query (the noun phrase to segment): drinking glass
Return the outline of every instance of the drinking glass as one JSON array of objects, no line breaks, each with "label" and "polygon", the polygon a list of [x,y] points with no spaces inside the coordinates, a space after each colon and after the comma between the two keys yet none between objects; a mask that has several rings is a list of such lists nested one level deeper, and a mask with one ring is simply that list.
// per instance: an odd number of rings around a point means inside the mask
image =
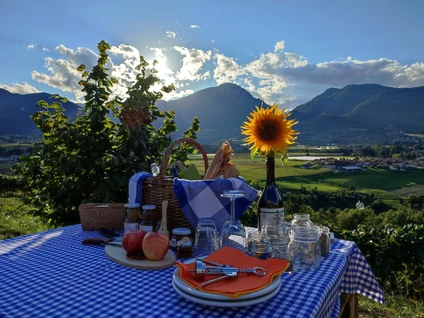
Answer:
[{"label": "drinking glass", "polygon": [[202,218],[201,220],[200,218],[196,227],[195,235],[194,256],[197,257],[204,257],[209,255],[215,251],[219,249],[219,237],[217,229],[217,225],[215,220],[211,218]]},{"label": "drinking glass", "polygon": [[272,247],[270,242],[267,236],[262,233],[254,232],[250,232],[248,235],[247,240],[246,253],[250,256],[260,259],[267,259],[271,257],[272,257]]},{"label": "drinking glass", "polygon": [[229,198],[231,201],[231,212],[230,217],[224,224],[221,229],[220,236],[220,241],[221,247],[228,246],[238,249],[244,252],[246,244],[246,232],[243,225],[240,221],[235,219],[235,202],[237,198],[244,197],[244,191],[238,190],[225,190],[221,195],[221,197]]}]

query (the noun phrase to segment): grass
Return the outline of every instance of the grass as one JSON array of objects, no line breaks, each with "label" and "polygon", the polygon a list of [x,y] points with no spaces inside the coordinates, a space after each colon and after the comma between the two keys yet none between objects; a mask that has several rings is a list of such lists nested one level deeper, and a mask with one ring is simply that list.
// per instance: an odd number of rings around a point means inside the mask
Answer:
[{"label": "grass", "polygon": [[[384,193],[389,196],[394,196],[390,193],[394,189],[403,189],[402,194],[407,195],[409,189],[411,193],[419,194],[420,190],[419,186],[424,186],[424,169],[412,169],[405,171],[390,171],[387,169],[381,169],[369,168],[365,171],[361,172],[337,172],[327,168],[320,167],[312,169],[304,169],[300,167],[307,162],[305,161],[289,160],[283,167],[280,160],[276,158],[275,170],[276,182],[278,186],[287,189],[299,189],[303,186],[308,189],[312,189],[316,187],[319,191],[334,191],[352,186],[359,191],[372,191],[378,193]],[[257,158],[251,159],[249,154],[238,153],[232,157],[231,161],[236,165],[240,172],[240,175],[248,181],[254,179],[264,184],[266,179],[265,162],[264,158]],[[204,170],[202,157],[194,156],[191,159],[200,172]]]},{"label": "grass", "polygon": [[24,148],[31,147],[34,145],[30,143],[2,143],[4,144],[0,144],[0,148],[8,149],[13,148]]},{"label": "grass", "polygon": [[0,174],[4,175],[8,175],[11,174],[11,169],[14,164],[12,163],[0,163]]},{"label": "grass", "polygon": [[12,237],[44,231],[50,228],[46,221],[39,216],[33,216],[34,207],[27,203],[26,204],[22,198],[10,196],[12,197],[0,197],[0,240]]},{"label": "grass", "polygon": [[359,296],[359,304],[358,309],[359,313],[359,317],[364,318],[382,318],[380,317],[389,318],[420,318],[424,317],[424,302],[422,301],[411,300],[405,297],[401,296],[387,295],[386,293],[385,297],[386,303],[382,305],[371,300],[363,296]]}]

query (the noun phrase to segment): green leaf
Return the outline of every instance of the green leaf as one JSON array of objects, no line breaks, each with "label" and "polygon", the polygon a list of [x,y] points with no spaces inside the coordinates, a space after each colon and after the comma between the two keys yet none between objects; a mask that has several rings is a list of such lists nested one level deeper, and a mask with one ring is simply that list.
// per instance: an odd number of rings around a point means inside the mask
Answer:
[{"label": "green leaf", "polygon": [[42,100],[41,100],[37,102],[37,106],[44,107],[42,108],[48,109],[49,105],[46,101]]},{"label": "green leaf", "polygon": [[252,160],[253,159],[254,159],[256,155],[256,151],[253,149],[251,149],[250,155]]},{"label": "green leaf", "polygon": [[86,66],[83,64],[81,64],[77,69],[77,71],[81,71],[80,72],[86,69]]},{"label": "green leaf", "polygon": [[89,73],[87,71],[83,71],[85,72],[80,76],[85,77],[89,76]]}]

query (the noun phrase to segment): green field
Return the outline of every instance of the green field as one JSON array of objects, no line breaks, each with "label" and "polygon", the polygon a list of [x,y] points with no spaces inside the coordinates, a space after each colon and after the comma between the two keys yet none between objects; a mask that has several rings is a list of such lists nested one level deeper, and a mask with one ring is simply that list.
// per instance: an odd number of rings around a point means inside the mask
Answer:
[{"label": "green field", "polygon": [[11,174],[11,169],[13,165],[13,163],[0,163],[0,174],[4,175],[8,175]]},{"label": "green field", "polygon": [[[412,193],[417,194],[417,189],[424,185],[424,169],[411,169],[407,171],[391,171],[387,169],[379,169],[369,168],[365,171],[361,172],[339,172],[326,168],[304,169],[300,167],[307,162],[303,161],[290,160],[283,166],[280,160],[276,158],[275,172],[276,182],[279,187],[290,189],[300,189],[302,186],[311,189],[316,188],[321,191],[336,191],[339,189],[353,187],[358,191],[392,192],[394,190],[402,189],[402,194],[407,196],[409,188]],[[242,177],[247,181],[256,180],[264,184],[266,179],[265,158],[257,158],[251,159],[249,154],[242,154],[236,153],[231,160],[238,168]],[[190,158],[195,164],[199,171],[204,172],[202,156],[195,156]],[[213,159],[211,155],[209,162]]]},{"label": "green field", "polygon": [[[366,171],[350,173],[333,171],[331,169],[318,167],[313,169],[304,169],[300,167],[307,162],[305,161],[290,160],[283,166],[280,160],[276,158],[275,169],[276,184],[282,188],[297,190],[303,186],[308,189],[314,189],[315,187],[320,191],[336,191],[342,188],[354,187],[358,191],[374,191],[383,194],[396,194],[404,197],[411,193],[418,195],[424,193],[424,169],[411,169],[407,171],[391,171],[387,169],[380,169],[368,168]],[[264,185],[266,178],[265,160],[263,157],[251,159],[250,154],[238,153],[233,156],[231,160],[238,168],[242,177],[247,181],[258,181]],[[202,174],[205,171],[202,156],[190,156],[191,160]],[[6,175],[11,173],[12,163],[0,164],[0,174]],[[209,163],[213,160],[213,155],[209,155]]]}]

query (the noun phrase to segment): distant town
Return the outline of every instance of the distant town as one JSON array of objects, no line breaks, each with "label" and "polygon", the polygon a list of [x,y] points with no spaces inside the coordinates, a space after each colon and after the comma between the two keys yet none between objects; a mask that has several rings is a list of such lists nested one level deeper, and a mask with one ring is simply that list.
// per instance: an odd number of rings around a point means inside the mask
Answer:
[{"label": "distant town", "polygon": [[315,167],[321,167],[343,172],[359,172],[363,171],[367,168],[381,168],[388,169],[392,171],[405,171],[410,168],[424,168],[424,150],[416,150],[416,159],[404,160],[400,158],[395,159],[387,158],[356,159],[344,159],[322,158],[313,160],[301,166],[305,169],[312,169]]}]

